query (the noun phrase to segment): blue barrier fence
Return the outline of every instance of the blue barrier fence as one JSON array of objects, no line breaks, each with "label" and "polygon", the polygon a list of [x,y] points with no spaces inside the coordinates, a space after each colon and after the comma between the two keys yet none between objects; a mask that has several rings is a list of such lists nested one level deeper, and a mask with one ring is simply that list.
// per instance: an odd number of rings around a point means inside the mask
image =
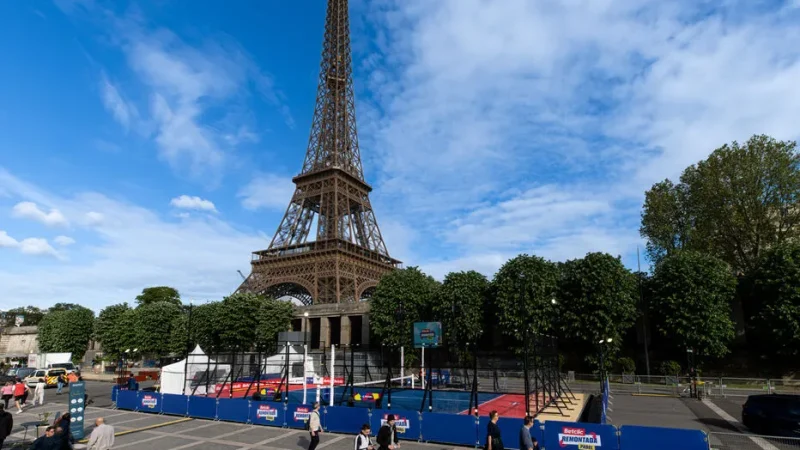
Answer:
[{"label": "blue barrier fence", "polygon": [[[149,413],[173,415],[287,428],[303,429],[311,411],[311,406],[224,398],[219,399],[138,391],[115,390],[116,408]],[[616,427],[608,424],[581,423],[548,421],[543,424],[537,421],[529,431],[543,449],[576,450],[589,447],[599,450],[673,450],[677,448],[684,450],[710,450],[706,434],[699,430],[694,430],[633,426]],[[399,438],[403,440],[436,442],[463,446],[482,447],[486,441],[487,418],[453,414],[397,410],[372,410],[364,408],[336,407],[322,407],[320,418],[324,430],[331,432],[356,434],[366,422],[376,433],[389,413],[395,415]],[[498,423],[506,448],[517,448],[522,419],[512,418],[499,418]]]}]

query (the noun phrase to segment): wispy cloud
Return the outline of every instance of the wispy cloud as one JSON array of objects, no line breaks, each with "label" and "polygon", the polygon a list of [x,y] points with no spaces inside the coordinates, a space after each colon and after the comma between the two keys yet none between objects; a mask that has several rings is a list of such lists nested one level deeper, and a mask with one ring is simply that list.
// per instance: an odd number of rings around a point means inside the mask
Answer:
[{"label": "wispy cloud", "polygon": [[657,180],[674,175],[724,143],[765,132],[783,140],[800,136],[794,120],[800,113],[800,59],[798,15],[787,15],[780,7],[730,2],[711,7],[703,2],[664,3],[629,0],[610,2],[552,2],[461,0],[392,0],[361,5],[375,43],[360,54],[363,64],[358,70],[370,96],[359,110],[363,152],[369,163],[367,173],[378,179],[376,193],[381,205],[391,205],[393,219],[415,228],[442,252],[453,255],[449,258],[417,252],[418,258],[440,271],[469,262],[478,267],[497,267],[503,258],[523,251],[560,259],[598,250],[631,255],[638,242],[638,215],[644,190]]},{"label": "wispy cloud", "polygon": [[[158,147],[160,156],[177,170],[187,169],[193,176],[216,175],[226,163],[228,151],[242,144],[257,142],[259,137],[241,122],[254,120],[247,115],[218,119],[245,104],[248,94],[256,91],[265,102],[274,106],[285,119],[288,126],[293,127],[293,121],[280,91],[276,88],[271,77],[260,68],[242,46],[228,35],[218,34],[197,45],[188,43],[171,30],[163,27],[151,27],[139,12],[119,16],[91,2],[80,5],[61,3],[62,10],[84,23],[97,23],[109,41],[121,49],[139,85],[128,89],[125,96],[103,71],[100,76],[101,96],[103,103],[115,119],[125,128],[136,126],[140,134],[153,138]],[[149,114],[140,113],[135,104],[144,105]]]},{"label": "wispy cloud", "polygon": [[181,196],[172,199],[170,203],[173,207],[181,209],[206,211],[211,212],[218,212],[213,202],[196,196],[181,195]]},{"label": "wispy cloud", "polygon": [[76,240],[72,238],[67,236],[61,235],[58,236],[53,239],[55,243],[61,246],[69,246],[75,244]]},{"label": "wispy cloud", "polygon": [[[54,298],[73,298],[96,310],[113,303],[131,300],[144,286],[162,284],[176,287],[186,299],[215,299],[230,293],[240,281],[235,270],[249,271],[250,252],[266,245],[268,238],[261,234],[243,232],[211,215],[191,216],[179,221],[172,221],[149,209],[92,192],[66,197],[57,195],[0,170],[0,188],[6,189],[15,198],[41,198],[56,206],[68,216],[77,218],[74,224],[76,230],[87,235],[83,246],[88,250],[67,264],[44,267],[26,265],[4,264],[0,269],[0,283],[6,303],[15,305],[34,304],[42,306],[52,305]],[[27,242],[28,251],[45,253],[44,240]],[[0,245],[9,244],[11,237],[0,231]],[[21,250],[24,240],[14,247]]]},{"label": "wispy cloud", "polygon": [[290,177],[280,176],[273,174],[263,174],[253,178],[248,184],[241,188],[237,195],[241,200],[242,206],[247,209],[253,210],[262,209],[283,210],[288,206],[295,189]]},{"label": "wispy cloud", "polygon": [[102,100],[105,107],[124,128],[126,131],[130,128],[132,118],[136,119],[138,115],[135,106],[127,103],[122,97],[116,86],[111,83],[104,72],[101,75],[100,85]]}]

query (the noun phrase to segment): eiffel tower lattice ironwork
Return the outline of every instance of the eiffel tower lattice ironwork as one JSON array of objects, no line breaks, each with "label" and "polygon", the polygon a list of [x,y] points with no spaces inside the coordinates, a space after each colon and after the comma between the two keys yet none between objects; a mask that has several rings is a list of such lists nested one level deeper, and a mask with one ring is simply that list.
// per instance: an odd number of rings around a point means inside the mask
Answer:
[{"label": "eiffel tower lattice ironwork", "polygon": [[382,275],[399,266],[400,262],[390,257],[378,226],[368,195],[372,188],[364,179],[357,136],[347,0],[328,0],[323,48],[316,103],[308,146],[301,173],[293,178],[296,188],[285,214],[268,248],[253,253],[252,270],[239,289],[278,297],[287,295],[298,299],[307,305],[314,303],[345,303],[358,301],[367,297]]}]

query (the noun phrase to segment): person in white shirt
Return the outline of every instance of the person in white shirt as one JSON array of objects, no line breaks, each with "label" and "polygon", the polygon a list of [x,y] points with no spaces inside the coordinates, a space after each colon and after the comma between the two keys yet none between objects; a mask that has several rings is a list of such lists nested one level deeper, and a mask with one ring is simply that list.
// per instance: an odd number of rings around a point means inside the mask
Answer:
[{"label": "person in white shirt", "polygon": [[104,423],[104,419],[102,417],[95,419],[95,427],[90,436],[87,445],[87,450],[107,450],[112,448],[114,444],[114,431],[113,427]]},{"label": "person in white shirt", "polygon": [[44,404],[44,395],[45,391],[44,390],[46,383],[44,378],[39,378],[34,391],[33,406],[39,405],[40,406]]},{"label": "person in white shirt", "polygon": [[363,424],[362,427],[361,432],[356,436],[354,446],[354,450],[374,450],[374,447],[369,437],[370,433],[370,424]]}]

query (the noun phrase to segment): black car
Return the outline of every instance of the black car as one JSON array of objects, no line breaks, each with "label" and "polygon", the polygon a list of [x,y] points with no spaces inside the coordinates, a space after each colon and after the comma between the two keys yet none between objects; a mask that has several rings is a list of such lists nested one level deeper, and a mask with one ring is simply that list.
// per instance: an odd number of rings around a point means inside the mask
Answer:
[{"label": "black car", "polygon": [[768,394],[749,396],[743,407],[742,414],[742,423],[750,429],[760,434],[800,436],[800,395]]}]

